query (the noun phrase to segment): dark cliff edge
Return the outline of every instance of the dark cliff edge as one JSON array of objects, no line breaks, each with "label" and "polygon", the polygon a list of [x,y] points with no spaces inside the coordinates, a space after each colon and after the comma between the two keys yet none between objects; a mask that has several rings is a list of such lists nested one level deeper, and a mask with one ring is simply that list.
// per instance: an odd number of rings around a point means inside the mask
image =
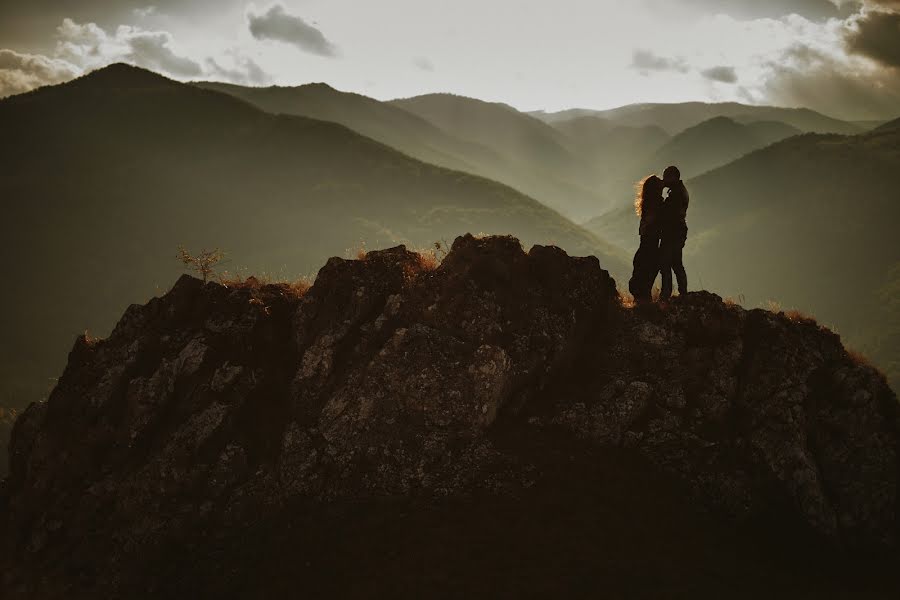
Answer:
[{"label": "dark cliff edge", "polygon": [[300,297],[285,286],[233,289],[183,276],[167,295],[129,308],[107,340],[78,339],[60,381],[46,403],[32,405],[17,419],[10,442],[10,473],[0,493],[4,508],[2,574],[5,597],[176,597],[409,596],[605,593],[611,597],[752,597],[816,593],[820,597],[892,597],[900,527],[898,489],[900,440],[897,398],[877,371],[850,358],[836,335],[810,322],[732,305],[707,292],[690,293],[663,307],[622,307],[613,281],[594,258],[572,258],[556,247],[536,246],[526,253],[514,238],[464,236],[437,269],[425,269],[419,256],[401,247],[369,253],[364,260],[330,259],[309,291]]}]

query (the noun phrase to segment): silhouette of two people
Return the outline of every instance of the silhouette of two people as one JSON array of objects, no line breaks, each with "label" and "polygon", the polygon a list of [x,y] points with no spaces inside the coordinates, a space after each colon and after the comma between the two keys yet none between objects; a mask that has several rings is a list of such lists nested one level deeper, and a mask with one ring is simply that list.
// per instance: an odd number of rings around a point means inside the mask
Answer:
[{"label": "silhouette of two people", "polygon": [[662,275],[660,301],[666,301],[671,297],[673,289],[673,273],[678,286],[679,295],[687,293],[687,276],[683,263],[682,254],[687,236],[686,216],[689,203],[689,195],[677,167],[671,166],[665,169],[662,179],[654,174],[641,181],[634,207],[640,219],[639,233],[641,242],[633,261],[633,274],[629,283],[629,289],[636,302],[651,302],[654,283],[658,274]]}]

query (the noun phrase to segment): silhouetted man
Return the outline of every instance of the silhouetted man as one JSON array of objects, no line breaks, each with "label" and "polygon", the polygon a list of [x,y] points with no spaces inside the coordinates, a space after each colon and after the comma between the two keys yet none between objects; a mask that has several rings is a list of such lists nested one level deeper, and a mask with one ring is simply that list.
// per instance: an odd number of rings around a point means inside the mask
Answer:
[{"label": "silhouetted man", "polygon": [[660,300],[665,301],[671,297],[673,289],[672,274],[674,270],[680,295],[687,294],[687,278],[682,259],[682,252],[686,241],[687,233],[686,216],[689,203],[689,194],[681,178],[679,169],[674,166],[670,166],[665,169],[663,177],[664,186],[670,190],[663,206],[662,217],[662,232],[660,246],[660,262],[662,277],[662,285]]}]

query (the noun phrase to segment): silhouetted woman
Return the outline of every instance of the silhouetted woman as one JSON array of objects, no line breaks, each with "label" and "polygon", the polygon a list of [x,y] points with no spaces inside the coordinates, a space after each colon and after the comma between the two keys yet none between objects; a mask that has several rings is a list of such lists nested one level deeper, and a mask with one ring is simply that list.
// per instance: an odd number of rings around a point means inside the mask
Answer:
[{"label": "silhouetted woman", "polygon": [[663,205],[663,182],[658,176],[652,175],[642,180],[638,185],[639,190],[635,202],[635,210],[640,219],[639,233],[640,237],[640,245],[633,259],[633,273],[629,283],[629,289],[636,302],[650,302],[652,287],[660,268],[660,261],[661,213]]}]

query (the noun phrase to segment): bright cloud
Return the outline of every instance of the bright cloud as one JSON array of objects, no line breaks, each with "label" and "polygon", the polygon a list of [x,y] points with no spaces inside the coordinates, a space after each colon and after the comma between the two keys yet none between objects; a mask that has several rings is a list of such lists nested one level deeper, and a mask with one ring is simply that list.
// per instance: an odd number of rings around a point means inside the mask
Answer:
[{"label": "bright cloud", "polygon": [[80,74],[80,69],[66,61],[39,55],[25,54],[6,49],[0,49],[0,97],[25,92],[40,86],[64,82]]},{"label": "bright cloud", "polygon": [[122,25],[110,31],[92,23],[78,23],[67,17],[57,29],[57,44],[52,56],[25,54],[6,49],[0,49],[0,97],[23,92],[41,86],[69,80],[91,70],[116,62],[125,62],[178,78],[212,78],[244,84],[264,84],[270,80],[269,75],[253,60],[234,48],[224,50],[215,57],[210,56],[195,58],[178,45],[173,35],[165,31],[152,31],[129,25]]}]

